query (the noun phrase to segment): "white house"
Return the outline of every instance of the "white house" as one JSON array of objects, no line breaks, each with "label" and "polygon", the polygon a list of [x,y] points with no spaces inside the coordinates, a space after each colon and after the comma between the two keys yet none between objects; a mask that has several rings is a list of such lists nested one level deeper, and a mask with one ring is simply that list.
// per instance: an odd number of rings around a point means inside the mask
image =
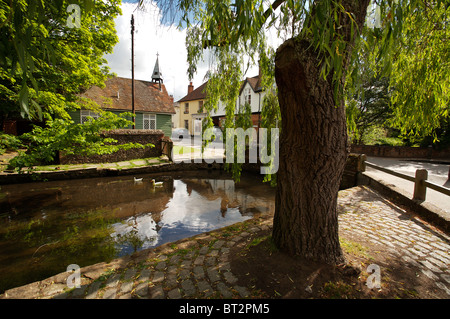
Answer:
[{"label": "white house", "polygon": [[[235,114],[239,113],[239,107],[245,105],[246,103],[250,104],[252,113],[251,117],[253,124],[253,128],[259,128],[260,124],[260,116],[262,108],[262,104],[265,93],[262,89],[261,84],[260,77],[259,75],[251,78],[246,78],[242,83],[238,99],[236,102]],[[219,106],[217,112],[213,111],[211,115],[215,126],[222,126],[221,121],[225,119],[225,106],[219,101]]]}]

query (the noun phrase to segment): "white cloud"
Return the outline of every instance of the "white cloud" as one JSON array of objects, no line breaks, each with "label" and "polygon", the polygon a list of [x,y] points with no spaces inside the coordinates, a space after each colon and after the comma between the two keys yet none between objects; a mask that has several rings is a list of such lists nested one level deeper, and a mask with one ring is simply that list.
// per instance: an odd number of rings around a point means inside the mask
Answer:
[{"label": "white cloud", "polygon": [[[174,26],[168,26],[161,23],[161,16],[155,3],[146,0],[145,11],[136,10],[136,3],[121,3],[122,15],[115,19],[116,28],[119,41],[116,45],[113,53],[105,56],[112,71],[121,77],[131,78],[131,15],[134,14],[135,24],[134,48],[135,54],[135,79],[150,80],[156,60],[156,54],[159,53],[159,62],[165,85],[169,93],[174,96],[175,102],[187,94],[187,87],[189,83],[187,72],[188,67],[185,41],[186,31],[178,29]],[[198,70],[193,80],[194,88],[201,86],[211,61],[207,60],[198,64]],[[252,66],[245,76],[253,76],[258,74],[258,66]],[[279,45],[279,39],[274,39],[270,33],[271,38],[268,43]]]},{"label": "white cloud", "polygon": [[[189,83],[187,73],[187,53],[185,45],[185,30],[180,30],[173,26],[162,25],[160,21],[160,15],[156,7],[147,3],[145,11],[135,10],[137,4],[129,3],[122,3],[122,15],[115,19],[117,34],[119,41],[116,45],[113,53],[105,56],[112,71],[121,77],[131,78],[131,15],[134,14],[135,26],[134,46],[135,66],[135,79],[146,80],[151,80],[151,76],[156,61],[157,53],[159,53],[159,62],[165,85],[169,93],[174,95],[175,102],[187,94],[187,87]],[[206,72],[206,68],[200,68],[199,71],[193,81],[194,86],[197,87],[202,84],[203,78]]]}]

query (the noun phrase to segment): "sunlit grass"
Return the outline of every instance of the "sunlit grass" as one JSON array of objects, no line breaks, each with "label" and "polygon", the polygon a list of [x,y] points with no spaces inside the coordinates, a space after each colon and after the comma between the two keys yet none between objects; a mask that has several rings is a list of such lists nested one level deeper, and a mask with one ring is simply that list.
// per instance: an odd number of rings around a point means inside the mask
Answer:
[{"label": "sunlit grass", "polygon": [[174,146],[173,147],[173,153],[176,154],[181,155],[185,154],[194,153],[196,149],[191,147],[176,145]]}]

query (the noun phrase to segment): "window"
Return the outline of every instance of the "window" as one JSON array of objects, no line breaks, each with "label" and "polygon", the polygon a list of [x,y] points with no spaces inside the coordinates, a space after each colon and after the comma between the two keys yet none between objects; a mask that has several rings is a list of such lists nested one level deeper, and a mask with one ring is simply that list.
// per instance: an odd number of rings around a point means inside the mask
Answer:
[{"label": "window", "polygon": [[184,114],[189,114],[189,103],[185,103],[185,109]]},{"label": "window", "polygon": [[184,123],[185,129],[189,129],[189,120],[184,120]]},{"label": "window", "polygon": [[251,105],[251,89],[247,89],[245,93],[244,102],[245,103],[249,103],[247,104]]},{"label": "window", "polygon": [[156,115],[154,114],[143,114],[143,129],[150,130],[155,130],[156,128]]},{"label": "window", "polygon": [[198,104],[198,112],[196,113],[203,113],[203,101],[199,101]]},{"label": "window", "polygon": [[97,119],[99,118],[99,114],[89,110],[81,110],[80,113],[80,120],[81,124],[83,124],[89,121],[89,118],[96,119]]}]

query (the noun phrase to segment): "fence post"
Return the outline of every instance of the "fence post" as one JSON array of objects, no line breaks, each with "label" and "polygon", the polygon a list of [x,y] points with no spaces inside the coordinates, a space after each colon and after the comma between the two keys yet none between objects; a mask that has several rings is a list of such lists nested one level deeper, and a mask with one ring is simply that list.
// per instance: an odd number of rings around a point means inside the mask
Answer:
[{"label": "fence post", "polygon": [[425,201],[426,197],[426,188],[425,181],[427,180],[428,176],[428,171],[425,169],[417,169],[415,175],[415,182],[413,200]]}]

